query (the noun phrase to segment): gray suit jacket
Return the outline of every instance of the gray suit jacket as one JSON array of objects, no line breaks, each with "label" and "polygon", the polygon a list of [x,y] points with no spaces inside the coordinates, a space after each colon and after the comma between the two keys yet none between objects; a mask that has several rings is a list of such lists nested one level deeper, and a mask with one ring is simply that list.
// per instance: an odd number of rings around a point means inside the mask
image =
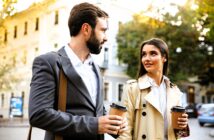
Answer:
[{"label": "gray suit jacket", "polygon": [[[34,59],[33,66],[33,74],[31,83],[29,103],[29,115],[30,125],[46,130],[45,140],[54,140],[54,134],[58,134],[63,136],[65,140],[103,140],[104,136],[98,134],[98,117],[104,115],[105,111],[103,103],[102,83],[102,79],[97,65],[93,64],[97,76],[98,82],[98,86],[97,103],[95,107],[92,102],[92,101],[86,86],[81,78],[77,73],[73,67],[63,47],[57,52],[52,52],[39,56]],[[68,81],[67,90],[67,95],[66,112],[62,112],[57,110],[58,87],[59,83],[59,71],[61,67]]]}]

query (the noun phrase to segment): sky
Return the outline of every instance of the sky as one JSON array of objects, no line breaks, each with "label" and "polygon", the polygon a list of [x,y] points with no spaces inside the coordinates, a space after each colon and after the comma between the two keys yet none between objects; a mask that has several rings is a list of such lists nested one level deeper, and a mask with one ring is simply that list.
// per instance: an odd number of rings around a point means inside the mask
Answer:
[{"label": "sky", "polygon": [[[152,3],[152,4],[156,6],[160,6],[165,7],[166,10],[172,12],[173,14],[177,10],[169,6],[169,3],[175,3],[179,5],[184,5],[186,1],[187,0],[93,0],[98,2],[104,1],[107,2],[112,1],[117,2],[117,3],[121,8],[125,8],[131,12],[135,13],[146,9],[148,6],[148,5]],[[18,0],[18,3],[16,7],[18,12],[19,11],[20,11],[28,8],[32,3],[44,1],[42,0]],[[65,1],[72,2],[71,0],[63,0]],[[2,6],[2,1],[0,1],[0,6],[1,4]],[[91,0],[84,0],[90,2]],[[1,10],[1,6],[0,7]]]}]

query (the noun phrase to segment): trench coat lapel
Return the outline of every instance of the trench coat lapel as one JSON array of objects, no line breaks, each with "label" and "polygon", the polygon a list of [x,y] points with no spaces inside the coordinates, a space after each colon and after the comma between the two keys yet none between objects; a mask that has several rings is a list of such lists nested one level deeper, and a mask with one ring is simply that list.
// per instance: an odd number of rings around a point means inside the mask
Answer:
[{"label": "trench coat lapel", "polygon": [[[177,105],[179,105],[179,99],[181,98],[180,95],[181,95],[179,91],[175,90],[175,88],[172,88],[171,83],[167,78],[166,82],[166,86],[167,100],[167,116],[170,116],[171,111],[170,111],[172,107],[172,106]],[[153,98],[155,97],[151,94],[151,90],[145,97],[145,100],[150,103],[153,107],[157,109],[160,113],[161,115],[161,112],[158,107],[158,104],[157,103],[159,102],[157,98]],[[139,88],[142,89],[150,88],[152,86],[148,79],[148,77],[149,76],[145,75],[143,77],[139,79],[141,81],[138,83],[144,83],[141,85],[139,85]]]},{"label": "trench coat lapel", "polygon": [[[147,102],[151,104],[154,108],[160,112],[159,108],[158,107],[158,102],[156,97],[155,99],[151,92],[153,91],[150,90],[148,94],[144,97]],[[139,80],[138,84],[139,82],[139,88],[142,89],[147,89],[151,87],[152,86],[151,83],[150,83],[147,75],[145,75],[137,80]]]},{"label": "trench coat lapel", "polygon": [[78,89],[83,96],[88,100],[91,105],[91,107],[92,105],[94,110],[95,108],[95,107],[93,103],[89,93],[82,79],[76,71],[72,65],[70,60],[67,56],[66,52],[65,52],[64,48],[65,47],[61,48],[58,52],[60,56],[61,66],[66,76],[69,80],[74,86],[74,87]]},{"label": "trench coat lapel", "polygon": [[[166,86],[167,90],[166,88],[167,96],[167,108],[170,108],[174,103],[175,105],[175,100],[180,98],[175,98],[175,96],[170,94],[172,94],[170,87],[170,81],[166,80]],[[145,96],[145,100],[151,104],[155,109],[159,111],[159,112],[161,115],[161,111],[159,110],[158,103],[158,101],[159,103],[158,98],[154,97],[154,96],[151,92],[153,91],[149,90],[151,91]],[[150,83],[147,75],[144,75],[143,77],[139,79],[140,82],[138,83],[143,83],[139,85],[140,89],[144,89],[149,88],[152,86],[151,83]]]}]

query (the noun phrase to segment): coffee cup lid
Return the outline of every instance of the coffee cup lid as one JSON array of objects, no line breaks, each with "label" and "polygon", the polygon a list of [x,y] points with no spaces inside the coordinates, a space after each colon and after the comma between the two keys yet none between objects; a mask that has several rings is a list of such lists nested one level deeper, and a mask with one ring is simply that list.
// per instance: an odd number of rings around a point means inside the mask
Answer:
[{"label": "coffee cup lid", "polygon": [[127,111],[126,107],[115,103],[112,103],[110,106],[113,108],[119,109],[123,111]]},{"label": "coffee cup lid", "polygon": [[175,106],[171,108],[171,111],[174,112],[185,112],[185,108],[181,106]]}]

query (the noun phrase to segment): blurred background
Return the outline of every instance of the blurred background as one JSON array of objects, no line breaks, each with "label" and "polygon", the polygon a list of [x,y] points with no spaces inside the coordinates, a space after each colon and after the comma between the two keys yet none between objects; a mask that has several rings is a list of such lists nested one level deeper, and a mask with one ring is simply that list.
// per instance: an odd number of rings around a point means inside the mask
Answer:
[{"label": "blurred background", "polygon": [[[105,10],[110,16],[109,20],[108,41],[104,44],[102,52],[98,55],[94,56],[94,60],[98,63],[102,72],[104,81],[104,99],[107,110],[110,103],[120,101],[123,93],[123,87],[127,80],[135,78],[139,61],[139,46],[142,41],[155,37],[161,38],[168,44],[170,52],[169,67],[169,77],[173,83],[177,84],[184,94],[183,99],[183,106],[186,108],[190,118],[191,137],[187,138],[193,140],[201,139],[206,140],[214,139],[213,125],[214,123],[214,92],[214,55],[213,51],[214,47],[214,0],[181,0],[177,1],[171,0],[26,0],[1,0],[0,3],[0,137],[7,140],[18,139],[12,137],[8,132],[16,132],[23,139],[27,136],[28,120],[28,103],[32,64],[33,59],[37,56],[50,51],[56,51],[63,46],[67,44],[70,38],[67,23],[68,18],[71,8],[76,4],[82,2],[89,2],[95,4]],[[38,129],[38,135],[35,135],[36,139],[43,136],[43,132]],[[203,104],[211,104],[211,108],[204,109]],[[201,117],[204,113],[206,117],[205,122]],[[112,139],[107,134],[106,139]],[[206,120],[209,120],[207,124]]]}]

